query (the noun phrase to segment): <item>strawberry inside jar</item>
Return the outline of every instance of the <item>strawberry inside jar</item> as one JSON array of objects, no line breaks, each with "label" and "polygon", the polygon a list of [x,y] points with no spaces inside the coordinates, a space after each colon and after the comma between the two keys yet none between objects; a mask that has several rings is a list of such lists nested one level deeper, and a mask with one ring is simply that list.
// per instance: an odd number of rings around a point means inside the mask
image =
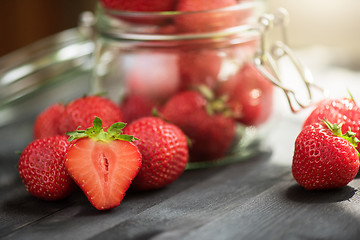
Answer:
[{"label": "strawberry inside jar", "polygon": [[[259,143],[252,133],[269,124],[273,111],[273,84],[259,72],[253,61],[260,44],[260,35],[255,26],[259,17],[263,10],[263,3],[259,1],[214,0],[209,2],[204,0],[152,1],[151,5],[145,0],[127,1],[113,1],[101,0],[97,10],[97,32],[94,77],[92,81],[93,92],[104,92],[122,108],[126,121],[130,123],[140,118],[156,114],[179,127],[189,139],[190,168],[204,167],[240,160],[258,152],[256,148],[248,148],[253,142]],[[258,138],[265,137],[259,133]],[[251,131],[251,137],[246,135]]]}]

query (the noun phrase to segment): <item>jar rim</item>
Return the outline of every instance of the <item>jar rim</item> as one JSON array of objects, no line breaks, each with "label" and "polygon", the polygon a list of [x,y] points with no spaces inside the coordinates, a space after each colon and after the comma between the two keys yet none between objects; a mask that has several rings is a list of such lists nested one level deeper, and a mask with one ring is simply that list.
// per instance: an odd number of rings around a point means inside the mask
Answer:
[{"label": "jar rim", "polygon": [[[260,14],[263,10],[263,4],[264,0],[241,0],[236,5],[215,9],[196,11],[189,11],[183,12],[177,11],[157,12],[124,11],[105,8],[100,1],[98,4],[97,9],[97,32],[102,36],[106,38],[136,41],[170,41],[208,39],[221,39],[233,36],[239,36],[247,38],[255,38],[259,36],[258,26],[254,24]],[[154,24],[146,25],[141,24],[143,20],[150,19],[156,21],[157,19],[164,22],[167,21],[172,21],[178,17],[187,16],[191,14],[218,13],[220,14],[227,13],[238,12],[252,10],[253,14],[247,17],[247,21],[241,24],[219,29],[215,29],[211,31],[197,32],[184,32],[180,31],[176,32],[161,33],[157,32]]]},{"label": "jar rim", "polygon": [[244,37],[242,38],[245,42],[246,37],[252,38],[256,38],[260,36],[258,29],[250,25],[240,25],[242,26],[233,27],[220,30],[215,32],[195,33],[158,34],[148,34],[132,33],[128,33],[120,31],[113,30],[105,31],[99,31],[102,36],[106,36],[114,39],[119,38],[123,40],[146,41],[177,41],[182,40],[186,41],[186,40],[209,39],[219,39],[241,34]]}]

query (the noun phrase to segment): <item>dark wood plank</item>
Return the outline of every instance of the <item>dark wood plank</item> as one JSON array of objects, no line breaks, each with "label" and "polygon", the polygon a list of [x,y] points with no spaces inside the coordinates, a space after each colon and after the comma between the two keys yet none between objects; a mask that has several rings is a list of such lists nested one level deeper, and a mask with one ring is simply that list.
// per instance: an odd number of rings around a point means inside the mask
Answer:
[{"label": "dark wood plank", "polygon": [[[216,216],[227,209],[221,210],[227,203],[232,202],[233,196],[248,196],[252,194],[252,190],[242,183],[242,179],[250,179],[253,168],[253,164],[258,165],[264,176],[272,181],[262,180],[267,183],[258,187],[258,191],[264,190],[271,185],[273,181],[277,181],[278,174],[283,174],[287,171],[282,168],[280,168],[275,171],[265,171],[268,167],[268,155],[264,155],[262,159],[255,159],[241,163],[223,167],[188,171],[177,181],[168,187],[162,190],[143,193],[138,193],[130,192],[118,208],[107,212],[100,212],[94,209],[87,201],[83,195],[76,196],[77,201],[70,201],[70,205],[58,210],[47,216],[44,216],[36,221],[8,234],[4,239],[20,239],[24,237],[28,239],[42,239],[50,234],[55,238],[59,237],[60,239],[76,237],[76,239],[86,239],[94,235],[111,233],[114,229],[117,231],[122,228],[126,228],[130,235],[130,231],[137,231],[136,235],[142,235],[147,234],[155,229],[152,225],[145,225],[146,222],[157,225],[162,223],[156,218],[158,217],[166,221],[167,216],[166,211],[168,210],[172,220],[184,216],[202,219],[202,223],[206,222],[211,215]],[[186,218],[182,218],[181,222],[175,221],[171,225],[176,228],[183,221],[190,223]],[[148,227],[143,229],[139,229],[140,225]],[[145,219],[153,219],[153,221],[149,221]],[[176,211],[172,212],[174,206]],[[260,180],[252,179],[256,182]]]},{"label": "dark wood plank", "polygon": [[[257,163],[251,162],[252,168],[246,168],[245,164],[240,164],[236,166],[229,166],[216,176],[189,189],[185,192],[180,193],[170,199],[159,204],[119,224],[105,232],[100,233],[92,239],[98,239],[104,237],[110,239],[120,235],[122,239],[146,239],[150,236],[162,239],[181,239],[190,233],[199,229],[233,211],[245,202],[257,196],[280,180],[284,175],[288,173],[286,168],[268,164],[269,163]],[[205,235],[201,233],[196,235],[191,239],[218,239],[219,235],[215,232],[210,235]],[[131,225],[137,227],[129,228]],[[226,226],[221,223],[222,227]],[[260,176],[258,179],[256,175]]]}]

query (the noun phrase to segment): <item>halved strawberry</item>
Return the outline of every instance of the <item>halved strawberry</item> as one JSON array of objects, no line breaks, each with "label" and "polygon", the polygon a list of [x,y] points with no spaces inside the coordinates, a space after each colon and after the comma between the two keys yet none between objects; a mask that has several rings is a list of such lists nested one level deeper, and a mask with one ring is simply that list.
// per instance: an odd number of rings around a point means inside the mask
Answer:
[{"label": "halved strawberry", "polygon": [[126,124],[118,122],[110,126],[106,132],[103,129],[101,120],[96,117],[93,122],[93,128],[67,133],[70,137],[69,140],[78,139],[69,149],[66,158],[65,165],[70,175],[83,191],[93,206],[99,210],[111,209],[119,205],[131,183],[137,174],[141,166],[142,157],[136,146],[131,141],[135,138],[128,135],[122,135],[122,130]]}]

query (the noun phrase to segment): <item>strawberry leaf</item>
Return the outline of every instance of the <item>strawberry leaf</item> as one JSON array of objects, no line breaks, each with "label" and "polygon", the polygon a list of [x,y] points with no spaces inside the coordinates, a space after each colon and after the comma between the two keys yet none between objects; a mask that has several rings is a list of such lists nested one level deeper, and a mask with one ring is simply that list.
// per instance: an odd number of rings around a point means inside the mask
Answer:
[{"label": "strawberry leaf", "polygon": [[129,142],[134,140],[138,140],[138,139],[131,135],[127,135],[123,134],[121,135],[120,135],[115,139],[120,140],[129,141]]},{"label": "strawberry leaf", "polygon": [[110,126],[107,131],[104,131],[101,119],[97,117],[95,117],[93,121],[93,127],[89,128],[85,130],[77,130],[72,132],[68,132],[65,134],[69,135],[68,141],[72,141],[76,139],[85,138],[91,138],[97,141],[109,142],[110,141],[117,140],[132,141],[137,139],[133,136],[121,134],[123,133],[122,129],[126,126],[126,123],[120,122],[115,123]]},{"label": "strawberry leaf", "polygon": [[118,122],[113,124],[108,128],[107,132],[121,133],[123,132],[122,130],[126,125],[127,124],[122,122]]},{"label": "strawberry leaf", "polygon": [[360,141],[356,136],[356,134],[349,129],[345,134],[342,133],[341,126],[344,124],[342,123],[339,125],[335,123],[335,124],[330,123],[328,120],[322,120],[328,128],[332,131],[335,136],[341,137],[346,140],[348,141],[356,148],[358,144]]},{"label": "strawberry leaf", "polygon": [[88,135],[85,130],[76,130],[78,131],[68,132],[65,134],[69,135],[68,141],[70,142],[76,139],[78,139],[83,138],[88,136]]},{"label": "strawberry leaf", "polygon": [[93,121],[93,127],[96,132],[100,131],[101,128],[102,130],[102,122],[100,118],[96,117],[95,117]]},{"label": "strawberry leaf", "polygon": [[351,100],[355,102],[354,98],[350,90],[348,88],[347,91],[349,95]]}]

